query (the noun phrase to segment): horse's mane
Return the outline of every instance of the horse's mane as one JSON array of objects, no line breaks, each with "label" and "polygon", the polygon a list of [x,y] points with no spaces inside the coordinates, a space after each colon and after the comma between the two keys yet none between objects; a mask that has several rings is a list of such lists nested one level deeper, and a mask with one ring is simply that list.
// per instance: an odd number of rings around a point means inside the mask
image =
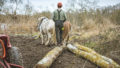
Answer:
[{"label": "horse's mane", "polygon": [[41,17],[39,21],[38,22],[38,27],[41,25],[43,20],[48,18],[46,17]]}]

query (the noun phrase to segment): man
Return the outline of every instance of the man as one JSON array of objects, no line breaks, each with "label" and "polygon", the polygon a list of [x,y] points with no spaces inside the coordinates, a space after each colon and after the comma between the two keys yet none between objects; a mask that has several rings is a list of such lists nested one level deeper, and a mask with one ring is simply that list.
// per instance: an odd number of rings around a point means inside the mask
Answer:
[{"label": "man", "polygon": [[62,7],[62,3],[60,1],[57,5],[58,9],[53,12],[53,19],[55,23],[55,28],[56,34],[57,44],[62,44],[62,36],[63,30],[62,32],[63,28],[64,30],[63,25],[66,20],[66,16],[65,12],[61,9]]}]

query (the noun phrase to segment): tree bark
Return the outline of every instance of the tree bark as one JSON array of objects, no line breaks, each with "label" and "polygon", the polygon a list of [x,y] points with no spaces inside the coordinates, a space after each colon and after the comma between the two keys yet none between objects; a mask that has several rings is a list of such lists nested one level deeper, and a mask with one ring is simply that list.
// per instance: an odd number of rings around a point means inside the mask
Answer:
[{"label": "tree bark", "polygon": [[106,57],[99,54],[93,50],[84,46],[80,45],[76,44],[78,45],[73,44],[75,45],[68,44],[67,47],[69,50],[79,56],[81,56],[88,60],[89,60],[102,68],[112,68],[110,67],[115,68],[119,68],[120,67],[119,64],[116,63],[112,60]]},{"label": "tree bark", "polygon": [[34,68],[49,68],[51,65],[55,60],[63,51],[65,47],[66,46],[62,46],[60,47],[56,47],[46,54],[44,58],[39,61],[35,66]]}]

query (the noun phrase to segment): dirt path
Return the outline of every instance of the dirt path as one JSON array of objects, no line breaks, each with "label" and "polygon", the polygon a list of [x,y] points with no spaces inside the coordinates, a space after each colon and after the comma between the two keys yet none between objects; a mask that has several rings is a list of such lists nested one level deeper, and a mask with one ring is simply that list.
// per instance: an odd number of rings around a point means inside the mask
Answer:
[{"label": "dirt path", "polygon": [[[48,47],[40,44],[40,42],[41,44],[40,39],[37,39],[35,40],[30,37],[16,36],[10,36],[11,43],[14,47],[15,46],[19,47],[23,55],[24,65],[25,68],[33,68],[34,65],[41,59],[45,56],[45,54],[55,47],[57,46],[53,45],[52,45]],[[79,43],[84,45],[85,44],[88,42],[93,42],[91,43],[100,42],[96,44],[94,48],[95,50],[96,51],[102,55],[106,56],[112,59],[119,64],[120,64],[120,35],[118,35],[115,39],[111,40],[109,40],[102,42],[101,41],[105,40],[104,35],[103,37],[98,35],[93,37],[86,39],[88,40],[81,40],[77,39],[73,41],[75,42],[79,42]],[[63,55],[60,55],[52,65],[51,68],[99,68],[96,65],[85,59],[81,57],[76,56],[67,50],[66,50],[61,54]],[[89,43],[90,46],[94,44],[92,44],[90,45]],[[117,32],[119,30],[118,28]]]},{"label": "dirt path", "polygon": [[[55,47],[55,45],[48,47],[45,46],[40,44],[40,39],[35,40],[29,37],[17,36],[18,37],[12,36],[10,36],[11,42],[12,45],[15,46],[19,47],[23,55],[24,65],[25,68],[33,68],[33,67],[38,61],[44,57],[46,53]],[[61,54],[63,55],[60,55],[52,65],[51,68],[84,68],[82,67],[87,68],[96,68],[96,65],[93,64],[86,60],[82,58],[80,58],[76,56],[70,52],[69,51],[65,51]]]}]

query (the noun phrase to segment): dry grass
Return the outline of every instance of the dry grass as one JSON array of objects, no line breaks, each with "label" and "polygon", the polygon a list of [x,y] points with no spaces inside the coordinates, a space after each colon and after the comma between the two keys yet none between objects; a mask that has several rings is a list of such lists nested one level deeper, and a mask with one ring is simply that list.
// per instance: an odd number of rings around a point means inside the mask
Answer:
[{"label": "dry grass", "polygon": [[[72,24],[72,34],[73,32],[76,33],[76,32],[79,33],[88,35],[89,32],[90,34],[94,35],[94,32],[96,36],[96,32],[97,34],[106,32],[108,29],[115,27],[116,26],[111,23],[109,23],[111,22],[105,19],[104,21],[106,22],[102,24],[97,24],[94,20],[90,19],[87,20],[87,18],[84,22],[84,23],[81,28],[78,26],[74,24]],[[26,23],[25,22],[21,23],[7,23],[7,27],[5,31],[4,29],[3,32],[1,29],[1,33],[5,33],[5,32],[9,34],[32,34],[37,31],[35,31],[37,23],[36,21],[31,22],[33,21],[30,21]],[[112,34],[111,32],[111,34],[110,37]]]},{"label": "dry grass", "polygon": [[30,22],[26,23],[8,23],[10,24],[7,23],[6,27],[8,28],[1,30],[1,33],[14,34],[31,34],[36,31],[35,30],[35,29],[37,22]]},{"label": "dry grass", "polygon": [[[95,31],[102,34],[103,33],[107,31],[108,29],[116,27],[116,24],[115,26],[114,22],[111,21],[111,18],[103,16],[102,14],[98,13],[97,12],[93,14],[89,12],[85,13],[87,12],[78,13],[76,11],[74,15],[74,13],[67,13],[68,20],[67,18],[67,20],[71,22],[72,26],[72,30],[71,33],[75,33],[75,32],[83,34],[83,33],[87,32],[91,32],[91,31],[95,32]],[[7,25],[7,29],[5,30],[0,29],[0,33],[16,34],[31,34],[35,32],[35,30],[37,23],[37,19],[42,16],[45,16],[49,18],[51,17],[51,13],[49,12],[45,12],[41,13],[37,13],[31,16],[27,15],[15,15],[17,16],[13,15],[0,15],[0,22],[2,23],[6,23]]]}]

